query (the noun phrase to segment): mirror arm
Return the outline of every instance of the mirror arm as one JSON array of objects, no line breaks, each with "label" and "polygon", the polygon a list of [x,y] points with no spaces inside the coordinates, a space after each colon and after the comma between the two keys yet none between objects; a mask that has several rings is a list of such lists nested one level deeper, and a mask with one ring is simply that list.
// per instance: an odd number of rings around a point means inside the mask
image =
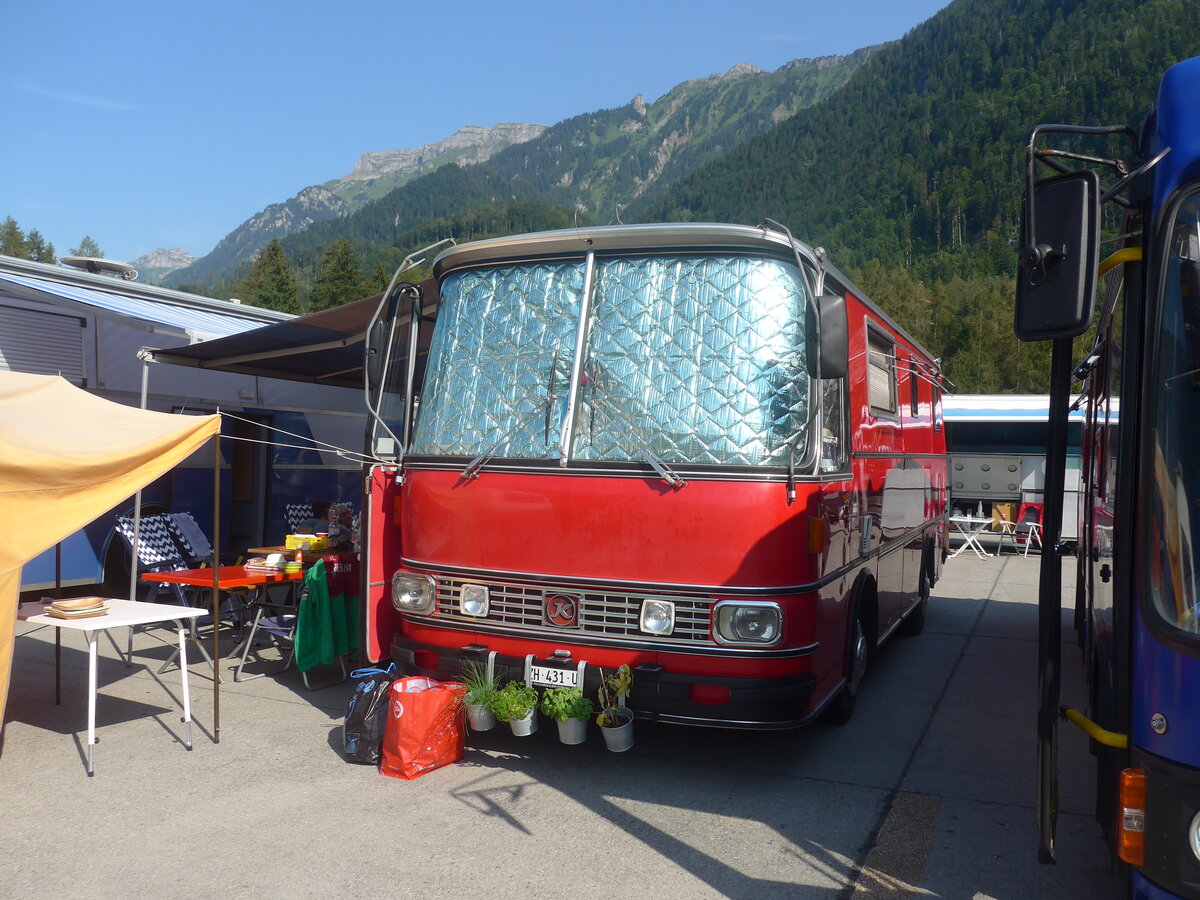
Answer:
[{"label": "mirror arm", "polygon": [[[1128,137],[1135,152],[1138,146],[1138,135],[1129,125],[1113,126],[1080,126],[1057,124],[1041,124],[1034,127],[1029,133],[1026,150],[1026,232],[1023,236],[1024,247],[1019,251],[1020,265],[1032,269],[1042,257],[1036,238],[1037,232],[1032,199],[1034,192],[1034,163],[1037,159],[1061,172],[1066,168],[1051,157],[1060,156],[1101,163],[1114,162],[1070,154],[1064,151],[1035,151],[1036,141],[1041,134],[1048,133],[1100,136],[1122,134]],[[1033,261],[1026,263],[1027,253]]]}]

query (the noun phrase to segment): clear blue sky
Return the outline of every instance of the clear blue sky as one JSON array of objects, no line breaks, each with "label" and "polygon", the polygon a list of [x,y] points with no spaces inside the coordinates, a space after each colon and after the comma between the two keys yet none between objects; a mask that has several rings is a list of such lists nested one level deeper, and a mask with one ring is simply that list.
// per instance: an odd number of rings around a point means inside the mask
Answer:
[{"label": "clear blue sky", "polygon": [[419,146],[448,136],[462,126],[526,121],[548,125],[580,113],[623,105],[641,92],[650,102],[682,81],[724,71],[741,61],[769,71],[793,59],[839,54],[900,37],[947,5],[949,0],[780,0],[641,2],[408,3],[367,0],[346,4],[299,0],[55,2],[7,4],[0,102],[6,126],[0,142],[0,217],[13,216],[24,231],[37,228],[62,257],[89,233],[109,258],[128,261],[155,248],[184,247],[199,257],[252,214],[305,188],[348,173],[362,152]]}]

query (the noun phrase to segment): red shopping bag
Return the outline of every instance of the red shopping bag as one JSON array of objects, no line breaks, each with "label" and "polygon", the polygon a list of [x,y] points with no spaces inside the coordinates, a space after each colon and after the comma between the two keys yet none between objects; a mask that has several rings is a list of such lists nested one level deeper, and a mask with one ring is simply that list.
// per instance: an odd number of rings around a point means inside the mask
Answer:
[{"label": "red shopping bag", "polygon": [[400,678],[393,682],[388,696],[389,705],[382,746],[381,773],[387,776],[411,780],[439,767],[458,761],[462,758],[465,744],[465,731],[462,712],[462,701],[467,688],[459,682],[438,682],[432,679],[415,676]]}]

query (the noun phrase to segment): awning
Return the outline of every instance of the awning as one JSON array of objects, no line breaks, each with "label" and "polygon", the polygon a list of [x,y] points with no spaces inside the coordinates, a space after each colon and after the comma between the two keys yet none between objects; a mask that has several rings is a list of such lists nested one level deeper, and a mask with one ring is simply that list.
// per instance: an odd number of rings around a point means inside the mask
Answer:
[{"label": "awning", "polygon": [[[233,373],[362,389],[365,330],[383,298],[381,294],[340,306],[222,338],[179,348],[156,350],[153,355],[154,361]],[[421,285],[423,292],[422,316],[433,317],[437,307],[437,284],[430,280]],[[421,340],[422,354],[428,348],[429,331],[426,327]],[[400,316],[401,325],[409,320],[406,313]]]},{"label": "awning", "polygon": [[[190,341],[201,341],[231,335],[261,327],[265,316],[255,309],[255,315],[235,316],[131,295],[127,293],[115,293],[6,271],[0,273],[0,287],[21,298],[38,301],[64,299],[89,306],[119,318],[157,323],[185,336]],[[129,286],[115,281],[113,289],[118,291]]]},{"label": "awning", "polygon": [[105,512],[182,461],[220,431],[220,417],[177,415],[136,409],[91,395],[58,377],[0,372],[0,505],[12,527],[0,545],[0,727],[6,700],[22,565]]}]

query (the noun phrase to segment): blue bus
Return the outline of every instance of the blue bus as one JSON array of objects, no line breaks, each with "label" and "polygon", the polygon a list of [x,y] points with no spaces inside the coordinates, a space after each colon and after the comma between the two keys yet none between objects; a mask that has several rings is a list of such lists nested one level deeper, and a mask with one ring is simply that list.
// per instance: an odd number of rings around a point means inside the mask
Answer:
[{"label": "blue bus", "polygon": [[[1087,710],[1058,707],[1062,554],[1043,553],[1039,602],[1039,857],[1052,863],[1058,794],[1056,725],[1064,718],[1087,731],[1097,761],[1096,814],[1128,877],[1129,895],[1138,898],[1200,897],[1200,691],[1200,628],[1196,554],[1200,544],[1200,57],[1171,66],[1160,83],[1156,109],[1139,127],[1039,125],[1030,133],[1026,157],[1026,193],[1015,324],[1019,339],[1053,341],[1050,394],[1051,420],[1047,450],[1045,547],[1062,546],[1052,505],[1061,494],[1071,389],[1083,394],[1084,426],[1075,622],[1089,686]],[[1089,351],[1079,355],[1075,341],[1095,328]]]}]

